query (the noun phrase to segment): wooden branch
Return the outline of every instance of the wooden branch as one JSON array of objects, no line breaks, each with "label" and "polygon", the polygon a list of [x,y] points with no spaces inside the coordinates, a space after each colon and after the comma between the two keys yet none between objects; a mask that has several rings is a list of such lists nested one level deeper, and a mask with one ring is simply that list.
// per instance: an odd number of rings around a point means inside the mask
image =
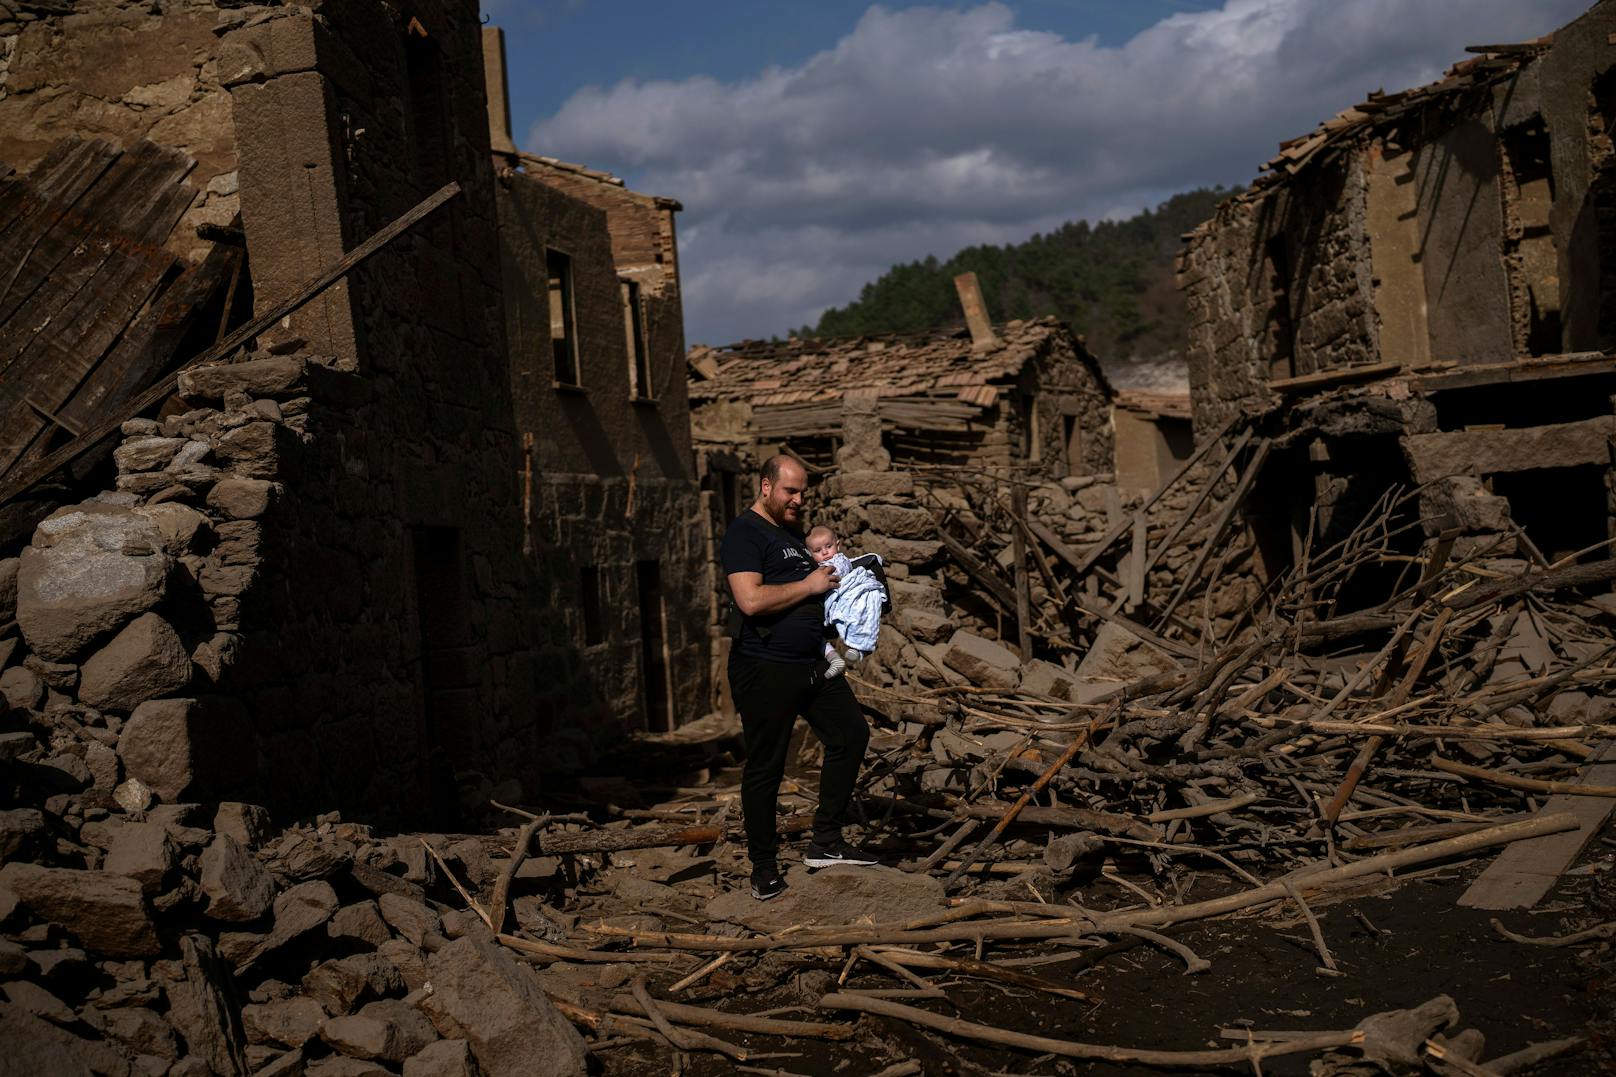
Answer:
[{"label": "wooden branch", "polygon": [[1057,982],[992,963],[889,946],[870,948],[901,964],[925,968],[948,969],[965,975],[1037,990],[1080,1001],[1091,1001],[1086,993]]},{"label": "wooden branch", "polygon": [[1433,768],[1445,772],[1518,790],[1548,794],[1616,798],[1616,786],[1585,785],[1574,782],[1541,780],[1521,777],[1460,763],[1438,756],[1432,756],[1430,762]]},{"label": "wooden branch", "polygon": [[1159,623],[1165,623],[1193,585],[1236,511],[1241,507],[1255,479],[1266,461],[1272,445],[1268,439],[1261,439],[1235,490],[1215,521],[1204,543],[1173,596],[1161,612]]},{"label": "wooden branch", "polygon": [[[288,297],[276,303],[224,339],[186,363],[182,370],[212,364],[228,355],[316,297],[461,192],[458,182],[450,182],[301,286]],[[176,389],[178,372],[169,374],[121,407],[116,414],[93,425],[65,445],[36,462],[15,468],[0,485],[0,506],[10,502],[81,457],[103,439],[117,432],[124,421],[159,403]]]},{"label": "wooden branch", "polygon": [[1253,1044],[1238,1048],[1190,1051],[1149,1050],[1090,1044],[1010,1031],[961,1019],[940,1016],[918,1008],[856,992],[841,992],[825,995],[818,1004],[825,1009],[857,1011],[896,1018],[962,1038],[1066,1057],[1166,1067],[1211,1067],[1253,1063],[1265,1058],[1360,1044],[1364,1039],[1361,1031],[1319,1033],[1308,1039]]},{"label": "wooden branch", "polygon": [[1249,793],[1241,796],[1187,807],[1153,812],[1145,818],[1151,823],[1161,823],[1176,820],[1197,818],[1236,810],[1254,803],[1262,799],[1262,795],[1257,793]]},{"label": "wooden branch", "polygon": [[1180,958],[1186,965],[1185,975],[1194,975],[1211,969],[1211,963],[1198,955],[1188,946],[1163,934],[1139,927],[1127,927],[1117,929],[1122,933],[1140,938]]},{"label": "wooden branch", "polygon": [[490,900],[489,915],[489,926],[497,933],[503,931],[506,918],[509,891],[517,871],[527,858],[533,837],[536,831],[547,823],[548,815],[531,819],[521,828],[514,843],[512,855],[496,883]]},{"label": "wooden branch", "polygon": [[1339,976],[1339,971],[1324,938],[1321,926],[1316,916],[1306,902],[1295,882],[1291,880],[1286,880],[1286,892],[1295,904],[1307,923],[1321,961],[1320,972]]},{"label": "wooden branch", "polygon": [[[669,1021],[683,1024],[778,1036],[844,1040],[854,1038],[854,1026],[820,1022],[806,1022],[727,1013],[699,1006],[656,1000],[656,1005]],[[611,1004],[613,1009],[635,1012],[644,1012],[636,998],[621,994],[614,997]]]},{"label": "wooden branch", "polygon": [[1456,610],[1463,610],[1529,593],[1552,591],[1610,581],[1616,578],[1616,559],[1608,559],[1529,575],[1498,585],[1473,588],[1455,596],[1445,604]]},{"label": "wooden branch", "polygon": [[492,930],[496,930],[489,914],[475,899],[471,893],[460,883],[444,859],[423,836],[420,842],[472,911]]},{"label": "wooden branch", "polygon": [[496,935],[497,940],[504,945],[525,955],[577,962],[608,963],[647,963],[666,964],[677,963],[687,959],[685,955],[629,952],[601,951],[562,946],[501,933]]}]

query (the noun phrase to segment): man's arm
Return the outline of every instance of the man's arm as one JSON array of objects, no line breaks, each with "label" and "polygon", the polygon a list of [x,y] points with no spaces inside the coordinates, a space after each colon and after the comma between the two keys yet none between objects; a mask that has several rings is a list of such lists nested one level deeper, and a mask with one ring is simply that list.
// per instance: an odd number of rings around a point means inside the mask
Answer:
[{"label": "man's arm", "polygon": [[834,589],[841,579],[832,571],[817,568],[804,579],[793,583],[767,585],[762,582],[762,574],[758,572],[736,572],[728,574],[727,580],[736,605],[746,616],[755,616],[784,611],[803,601]]}]

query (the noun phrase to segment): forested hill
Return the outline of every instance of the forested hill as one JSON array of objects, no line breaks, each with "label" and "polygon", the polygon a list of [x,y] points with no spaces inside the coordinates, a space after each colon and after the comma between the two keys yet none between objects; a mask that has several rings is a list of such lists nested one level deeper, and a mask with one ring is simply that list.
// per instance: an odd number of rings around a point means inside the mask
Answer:
[{"label": "forested hill", "polygon": [[961,272],[977,272],[991,316],[996,321],[1055,314],[1085,336],[1091,351],[1105,360],[1162,356],[1183,351],[1184,305],[1173,281],[1173,265],[1181,235],[1210,217],[1216,204],[1232,192],[1224,188],[1202,189],[1176,195],[1161,206],[1125,220],[1069,223],[1015,245],[967,247],[941,263],[935,257],[896,266],[861,289],[858,299],[844,307],[827,309],[817,325],[798,330],[800,336],[831,337],[914,331],[964,325],[952,279]]}]

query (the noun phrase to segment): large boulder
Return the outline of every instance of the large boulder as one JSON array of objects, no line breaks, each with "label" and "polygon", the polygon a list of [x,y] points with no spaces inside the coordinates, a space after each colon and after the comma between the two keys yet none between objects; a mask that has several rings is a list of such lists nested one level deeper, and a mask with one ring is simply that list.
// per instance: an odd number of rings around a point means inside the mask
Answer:
[{"label": "large boulder", "polygon": [[233,922],[248,922],[263,916],[275,902],[276,890],[272,877],[259,863],[254,855],[232,837],[220,833],[200,857],[200,890],[208,898],[207,915],[215,919]]},{"label": "large boulder", "polygon": [[955,632],[948,642],[944,657],[945,664],[977,686],[1002,691],[1011,691],[1017,688],[1020,678],[1021,660],[1015,652],[997,642],[988,640],[962,629]]},{"label": "large boulder", "polygon": [[88,949],[113,958],[151,957],[161,950],[140,885],[134,879],[108,872],[45,867],[19,862],[0,867],[0,889],[8,890],[37,917],[62,927]]},{"label": "large boulder", "polygon": [[490,1077],[560,1077],[586,1073],[585,1047],[579,1034],[546,997],[535,975],[492,941],[467,935],[431,955],[429,965],[434,992],[420,1003],[442,1037],[468,1040],[480,1068]]},{"label": "large boulder", "polygon": [[256,771],[254,733],[250,720],[237,702],[219,696],[199,699],[150,699],[136,707],[124,727],[117,745],[126,776],[139,780],[167,804],[208,799],[207,792],[244,788]]},{"label": "large boulder", "polygon": [[116,831],[102,866],[103,870],[133,878],[147,895],[153,895],[160,891],[165,878],[174,865],[177,858],[176,850],[166,828],[156,822],[128,822]]},{"label": "large boulder", "polygon": [[22,552],[16,578],[16,619],[32,652],[50,660],[69,660],[92,642],[157,604],[164,596],[172,563],[163,550],[163,538],[152,520],[123,506],[87,503],[57,512],[38,525],[31,545]]},{"label": "large boulder", "polygon": [[148,612],[137,617],[83,664],[78,695],[83,702],[104,710],[128,712],[144,701],[174,693],[191,682],[192,670],[188,651],[174,628],[158,614]]}]

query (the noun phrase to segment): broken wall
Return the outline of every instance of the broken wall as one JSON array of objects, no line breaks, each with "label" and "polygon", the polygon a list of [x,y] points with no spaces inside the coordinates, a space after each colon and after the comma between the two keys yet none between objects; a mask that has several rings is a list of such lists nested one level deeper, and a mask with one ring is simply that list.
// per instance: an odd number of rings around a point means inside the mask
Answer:
[{"label": "broken wall", "polygon": [[[706,527],[690,449],[690,427],[682,376],[677,391],[636,397],[619,257],[630,257],[613,246],[609,213],[551,185],[551,171],[534,175],[504,172],[499,182],[501,254],[506,283],[512,402],[523,446],[524,548],[555,586],[553,604],[565,623],[566,638],[539,653],[545,700],[563,714],[579,714],[586,699],[599,709],[598,719],[565,721],[557,742],[581,758],[637,729],[672,729],[710,710]],[[564,252],[570,259],[571,345],[576,355],[577,385],[557,381],[546,260],[549,251]],[[646,303],[657,312],[650,324],[652,375],[664,380],[667,340],[682,344],[676,286]],[[549,766],[563,767],[552,748]]]},{"label": "broken wall", "polygon": [[238,210],[234,125],[226,71],[221,70],[221,34],[273,9],[273,5],[245,5],[222,10],[212,3],[189,2],[158,11],[146,3],[77,1],[71,3],[10,6],[0,12],[0,162],[22,172],[31,169],[57,141],[70,136],[106,138],[126,148],[143,138],[190,155],[197,163],[190,180],[200,193],[167,242],[173,254],[198,260],[207,250],[194,231],[198,224],[229,224]]}]

